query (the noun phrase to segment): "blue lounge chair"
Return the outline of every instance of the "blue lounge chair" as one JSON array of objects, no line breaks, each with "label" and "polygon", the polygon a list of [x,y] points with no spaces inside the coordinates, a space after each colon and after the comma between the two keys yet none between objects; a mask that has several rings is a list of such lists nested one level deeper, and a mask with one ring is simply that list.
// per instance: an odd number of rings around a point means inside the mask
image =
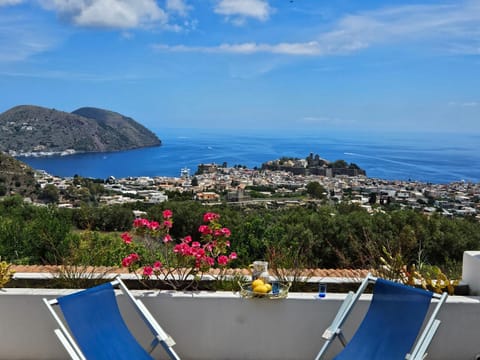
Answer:
[{"label": "blue lounge chair", "polygon": [[[158,344],[162,345],[171,360],[180,360],[172,347],[176,343],[163,330],[140,300],[135,299],[123,282],[118,277],[113,281],[52,300],[43,299],[59,327],[53,330],[73,360],[74,359],[116,360],[123,359],[152,359],[150,354]],[[131,333],[123,319],[118,306],[114,290],[114,286],[118,286],[131,302],[152,333],[154,337],[148,352],[142,347]],[[60,316],[54,308],[55,304],[59,306],[70,332],[62,321]]]},{"label": "blue lounge chair", "polygon": [[[368,274],[355,294],[351,291],[344,301],[330,327],[324,332],[323,337],[326,341],[315,359],[321,359],[334,339],[338,338],[345,348],[333,359],[338,360],[404,360],[420,360],[426,356],[426,351],[440,323],[436,317],[447,296],[446,292],[441,295],[413,287],[374,277]],[[341,328],[353,307],[367,287],[369,283],[374,283],[373,297],[366,315],[350,341],[346,341]],[[439,299],[437,304],[427,322],[421,335],[417,339],[427,314],[433,297]]]}]

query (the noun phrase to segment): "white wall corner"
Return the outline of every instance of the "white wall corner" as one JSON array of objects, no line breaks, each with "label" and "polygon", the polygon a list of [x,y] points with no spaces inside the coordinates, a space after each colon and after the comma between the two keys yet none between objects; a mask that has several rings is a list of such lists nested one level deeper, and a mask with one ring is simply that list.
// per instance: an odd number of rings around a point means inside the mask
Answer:
[{"label": "white wall corner", "polygon": [[462,282],[468,284],[470,291],[470,295],[480,295],[480,251],[465,251],[463,255],[462,280]]}]

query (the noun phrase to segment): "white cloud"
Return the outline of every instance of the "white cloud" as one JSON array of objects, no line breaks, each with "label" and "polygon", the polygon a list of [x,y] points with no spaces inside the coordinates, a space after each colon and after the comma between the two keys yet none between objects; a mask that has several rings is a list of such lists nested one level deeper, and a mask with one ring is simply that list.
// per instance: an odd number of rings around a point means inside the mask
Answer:
[{"label": "white cloud", "polygon": [[361,49],[377,45],[402,42],[407,43],[434,43],[447,48],[449,42],[468,40],[480,35],[478,24],[480,20],[480,8],[475,2],[464,2],[453,5],[415,5],[394,7],[352,15],[346,16],[339,21],[333,30],[319,36],[318,40],[325,52],[335,54],[348,53]]},{"label": "white cloud", "polygon": [[324,117],[308,116],[304,116],[306,117],[303,117],[302,121],[309,122],[314,122],[312,123],[319,122],[326,122],[330,121],[330,118]]},{"label": "white cloud", "polygon": [[317,55],[320,50],[317,42],[312,42],[308,43],[282,43],[273,45],[252,43],[230,44],[222,44],[218,46],[210,47],[204,47],[200,46],[196,47],[180,45],[168,46],[170,45],[160,44],[154,45],[154,48],[161,51],[182,52],[192,52],[215,53],[249,54],[262,52],[271,53],[293,55]]},{"label": "white cloud", "polygon": [[167,20],[167,15],[157,4],[155,0],[137,0],[133,1],[127,0],[40,0],[41,4],[47,9],[56,11],[60,16],[65,18],[77,25],[89,27],[97,27],[118,28],[125,29],[148,25],[154,23],[165,23]]},{"label": "white cloud", "polygon": [[167,0],[166,3],[166,10],[169,12],[177,13],[181,16],[187,16],[190,10],[191,11],[192,10],[192,6],[188,5],[184,0]]},{"label": "white cloud", "polygon": [[448,104],[450,106],[458,107],[469,108],[480,106],[480,102],[474,101],[457,102],[453,102],[453,101]]},{"label": "white cloud", "polygon": [[52,34],[48,29],[41,24],[35,21],[35,19],[23,16],[8,16],[0,14],[0,50],[0,62],[13,62],[22,61],[34,55],[48,50],[56,45],[58,41],[57,36]]},{"label": "white cloud", "polygon": [[219,0],[214,9],[215,13],[226,16],[230,20],[237,25],[242,25],[247,18],[253,18],[262,21],[267,21],[273,11],[273,9],[266,0]]},{"label": "white cloud", "polygon": [[448,51],[453,54],[475,55],[480,55],[480,40],[478,40],[477,43],[459,43],[450,45]]},{"label": "white cloud", "polygon": [[[370,47],[388,45],[394,43],[403,43],[407,45],[421,44],[425,48],[441,49],[445,53],[480,54],[480,1],[466,1],[448,5],[410,5],[391,7],[345,16],[338,20],[330,29],[306,41],[275,43],[270,44],[253,42],[237,43],[226,43],[215,46],[199,46],[189,47],[181,45],[172,46],[158,45],[157,48],[166,51],[249,54],[260,53],[269,53],[289,55],[312,56],[324,56],[354,53]],[[229,16],[239,15],[239,19],[249,16],[261,19],[267,19],[271,10],[266,2],[258,0],[221,0],[214,12]]]},{"label": "white cloud", "polygon": [[320,116],[306,116],[299,120],[300,124],[301,123],[312,125],[337,125],[335,126],[342,125],[352,125],[356,123],[356,121],[354,120],[347,120],[334,117]]},{"label": "white cloud", "polygon": [[0,76],[14,78],[37,79],[49,79],[72,80],[88,82],[95,82],[99,83],[104,82],[129,81],[142,81],[146,79],[151,79],[151,75],[145,76],[140,76],[133,74],[127,74],[123,73],[119,74],[105,74],[85,73],[73,71],[51,70],[37,72],[33,71],[29,72],[0,72]]},{"label": "white cloud", "polygon": [[19,4],[23,2],[25,0],[0,0],[0,7],[5,6],[10,6]]},{"label": "white cloud", "polygon": [[123,31],[121,34],[122,38],[126,40],[130,40],[134,38],[134,34],[131,32],[127,31]]}]

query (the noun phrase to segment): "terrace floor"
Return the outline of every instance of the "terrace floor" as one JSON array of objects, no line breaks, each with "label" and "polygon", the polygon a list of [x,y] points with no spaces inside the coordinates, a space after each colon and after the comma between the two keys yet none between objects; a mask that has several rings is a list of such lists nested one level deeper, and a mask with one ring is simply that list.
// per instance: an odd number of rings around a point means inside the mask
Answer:
[{"label": "terrace floor", "polygon": [[[345,296],[340,293],[328,293],[326,298],[320,300],[313,293],[290,293],[286,299],[273,300],[263,299],[244,299],[234,292],[201,292],[145,291],[135,290],[133,294],[141,300],[163,327],[177,342],[175,349],[184,360],[292,360],[313,359],[323,344],[321,336],[332,320]],[[17,360],[67,359],[66,354],[53,333],[55,325],[41,299],[52,298],[70,293],[74,290],[60,289],[9,289],[0,290],[0,359]],[[480,297],[451,296],[442,308],[439,317],[442,322],[438,331],[430,346],[428,360],[474,360],[480,352],[478,337],[480,333]],[[151,339],[144,328],[140,327],[134,311],[123,296],[119,295],[118,300],[127,322],[139,339]],[[362,296],[345,327],[345,335],[350,338],[368,306],[371,296],[367,294]],[[158,359],[165,358],[161,350],[155,352],[154,357]],[[336,344],[331,350],[338,350],[340,346]]]},{"label": "terrace floor", "polygon": [[[289,293],[286,299],[274,300],[241,298],[237,292],[185,292],[162,290],[147,291],[135,290],[134,295],[142,300],[162,326],[177,342],[176,350],[184,360],[218,360],[292,360],[313,359],[323,343],[321,336],[330,323],[345,297],[345,293],[328,292],[326,298],[320,300],[312,293]],[[53,333],[54,325],[41,299],[52,298],[74,291],[65,289],[6,288],[0,292],[0,359],[17,360],[65,359],[66,355]],[[442,323],[429,349],[429,360],[475,360],[480,351],[480,298],[473,296],[450,296],[440,312],[439,317]],[[356,281],[364,277],[366,271],[336,270],[317,270],[312,277],[312,281],[337,281],[348,279]],[[15,266],[16,278],[50,277],[59,269],[54,267],[31,267]],[[372,295],[364,294],[353,312],[345,330],[347,337],[351,336],[368,306]],[[138,329],[136,320],[130,320],[136,332],[143,338],[144,330]],[[116,269],[112,274],[121,273],[127,280],[131,275],[123,269]],[[126,310],[127,318],[132,319],[136,316]],[[121,295],[119,301],[121,308],[125,306]],[[154,358],[163,358],[160,351]],[[245,274],[249,274],[248,270],[242,270]]]}]

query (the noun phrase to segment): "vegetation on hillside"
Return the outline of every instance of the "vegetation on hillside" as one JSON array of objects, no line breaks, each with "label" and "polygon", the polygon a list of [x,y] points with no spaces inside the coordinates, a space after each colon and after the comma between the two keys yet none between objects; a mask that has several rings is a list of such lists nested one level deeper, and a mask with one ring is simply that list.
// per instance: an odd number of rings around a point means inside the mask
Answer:
[{"label": "vegetation on hillside", "polygon": [[36,106],[24,105],[15,107],[5,112],[0,115],[0,151],[14,151],[18,153],[43,152],[60,152],[70,149],[80,152],[93,152],[114,151],[160,145],[160,141],[156,135],[132,119],[110,111],[100,109],[86,108],[78,109],[75,114]]},{"label": "vegetation on hillside", "polygon": [[[251,210],[217,205],[208,209],[220,214],[222,223],[232,231],[231,245],[238,255],[238,259],[232,262],[232,267],[244,267],[257,259],[266,259],[278,266],[292,266],[300,268],[375,268],[379,266],[383,247],[391,254],[400,254],[405,264],[426,264],[438,266],[446,273],[458,268],[464,251],[480,247],[480,223],[470,218],[446,218],[438,215],[426,216],[412,210],[394,210],[370,214],[356,205],[341,205],[327,206],[298,207],[275,210]],[[120,264],[122,255],[118,250],[121,246],[120,232],[130,230],[133,220],[133,209],[146,210],[148,219],[162,221],[162,210],[171,209],[175,215],[175,226],[171,231],[171,236],[177,240],[189,233],[195,242],[199,226],[206,207],[192,201],[170,202],[152,206],[142,204],[107,207],[85,207],[75,210],[50,207],[39,208],[26,204],[18,197],[9,197],[0,202],[0,255],[3,259],[14,263],[33,264],[61,264],[74,258],[87,262],[95,255],[94,264],[110,266]],[[87,251],[83,257],[77,254],[80,249]],[[86,246],[85,231],[89,234]]]},{"label": "vegetation on hillside", "polygon": [[0,150],[0,197],[11,194],[18,194],[27,197],[32,197],[38,190],[34,176],[34,172],[32,168],[10,156],[3,154]]}]

